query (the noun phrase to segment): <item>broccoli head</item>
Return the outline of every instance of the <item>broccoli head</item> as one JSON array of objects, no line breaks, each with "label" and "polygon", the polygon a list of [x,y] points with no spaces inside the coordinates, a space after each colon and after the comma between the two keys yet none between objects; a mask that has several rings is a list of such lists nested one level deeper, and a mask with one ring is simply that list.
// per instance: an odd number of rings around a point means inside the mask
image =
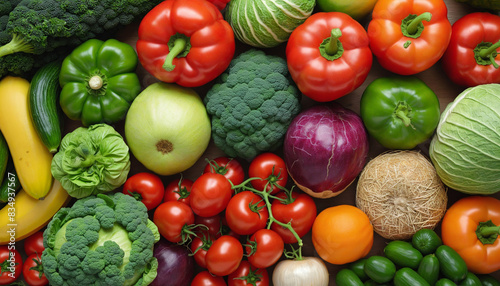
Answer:
[{"label": "broccoli head", "polygon": [[250,49],[233,59],[228,68],[207,93],[204,99],[207,111],[211,117],[212,125],[212,137],[215,145],[229,156],[242,158],[249,161],[262,152],[273,152],[282,145],[284,136],[291,121],[300,111],[300,94],[289,74],[286,62],[283,58],[265,54],[262,50]]},{"label": "broccoli head", "polygon": [[160,237],[157,227],[148,218],[147,207],[133,197],[120,193],[109,195],[92,196],[77,200],[71,208],[63,208],[58,211],[48,225],[44,233],[44,250],[42,257],[44,272],[51,285],[148,285],[156,278],[157,260],[153,256],[153,247]]}]

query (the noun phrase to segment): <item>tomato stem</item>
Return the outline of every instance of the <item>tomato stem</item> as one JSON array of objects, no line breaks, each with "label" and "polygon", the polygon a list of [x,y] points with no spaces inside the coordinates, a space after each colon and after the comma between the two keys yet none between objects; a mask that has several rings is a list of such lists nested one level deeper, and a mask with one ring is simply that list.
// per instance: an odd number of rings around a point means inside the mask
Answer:
[{"label": "tomato stem", "polygon": [[495,68],[499,69],[499,65],[496,63],[495,59],[498,54],[497,50],[500,46],[500,40],[494,44],[490,42],[483,42],[477,45],[475,49],[474,50],[476,62],[481,65],[487,65],[492,64]]}]

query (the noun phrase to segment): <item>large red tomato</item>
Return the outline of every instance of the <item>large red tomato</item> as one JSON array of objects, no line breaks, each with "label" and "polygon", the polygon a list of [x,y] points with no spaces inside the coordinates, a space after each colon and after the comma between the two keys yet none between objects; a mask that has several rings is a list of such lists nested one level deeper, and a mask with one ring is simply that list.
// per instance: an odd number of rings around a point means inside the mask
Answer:
[{"label": "large red tomato", "polygon": [[254,233],[258,230],[266,227],[269,214],[264,200],[258,195],[250,191],[243,191],[233,196],[229,202],[226,209],[225,214],[228,226],[236,233],[242,235],[250,235]]},{"label": "large red tomato", "polygon": [[283,253],[284,247],[284,243],[282,239],[279,234],[272,230],[268,229],[260,229],[250,237],[249,242],[251,246],[246,246],[246,253],[248,256],[248,260],[254,267],[259,268],[265,268],[269,267],[274,264],[279,260]]},{"label": "large red tomato", "polygon": [[188,179],[182,178],[178,178],[170,182],[165,188],[165,192],[163,200],[164,202],[169,201],[179,201],[184,203],[190,206],[190,194],[193,183],[193,181]]},{"label": "large red tomato", "polygon": [[168,201],[159,205],[156,209],[153,216],[153,221],[156,225],[161,235],[169,241],[175,243],[181,242],[183,239],[183,235],[187,226],[193,225],[195,220],[193,212],[189,206],[181,202],[177,201]]},{"label": "large red tomato", "polygon": [[228,286],[269,286],[269,276],[266,268],[256,268],[251,265],[247,260],[243,260],[237,270],[232,273],[228,276]]},{"label": "large red tomato", "polygon": [[142,172],[143,173],[138,173],[128,178],[123,187],[123,193],[134,197],[138,200],[142,202],[146,206],[149,211],[157,207],[162,201],[164,194],[164,186],[162,180],[156,175],[152,173]]},{"label": "large red tomato", "polygon": [[213,275],[206,270],[199,272],[193,279],[191,283],[191,286],[225,286],[227,285],[223,277]]},{"label": "large red tomato", "polygon": [[206,265],[209,272],[215,275],[220,276],[225,276],[230,274],[236,270],[240,264],[243,257],[243,247],[239,240],[233,237],[228,235],[224,235],[214,241],[208,250],[205,259]]},{"label": "large red tomato", "polygon": [[204,173],[194,181],[191,191],[190,200],[191,207],[194,213],[200,216],[208,217],[216,215],[222,212],[226,207],[232,195],[231,183],[222,175],[215,173]]},{"label": "large red tomato", "polygon": [[244,180],[245,176],[244,170],[240,163],[236,159],[232,158],[224,157],[220,157],[209,161],[205,167],[203,173],[208,173],[208,172],[220,174],[224,176],[230,181],[231,181],[233,185],[237,185],[241,184]]},{"label": "large red tomato", "polygon": [[16,281],[21,275],[23,267],[23,263],[21,255],[16,249],[8,246],[0,246],[0,285],[8,285]]},{"label": "large red tomato", "polygon": [[287,183],[288,178],[288,174],[284,160],[279,156],[273,153],[267,152],[259,155],[254,158],[251,162],[249,168],[249,178],[256,177],[261,179],[253,180],[252,179],[251,184],[255,189],[263,191],[267,186],[267,191],[272,190],[271,193],[273,194],[279,192],[280,188],[277,186],[285,187]]}]

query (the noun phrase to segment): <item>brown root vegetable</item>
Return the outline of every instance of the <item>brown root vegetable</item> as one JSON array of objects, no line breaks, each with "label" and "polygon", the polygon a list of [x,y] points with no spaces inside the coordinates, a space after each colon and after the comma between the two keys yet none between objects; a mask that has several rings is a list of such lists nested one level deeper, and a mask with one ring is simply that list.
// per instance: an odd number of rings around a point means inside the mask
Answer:
[{"label": "brown root vegetable", "polygon": [[381,154],[368,162],[362,172],[358,181],[356,193],[356,205],[368,215],[376,232],[384,238],[393,240],[402,239],[409,239],[417,231],[424,228],[433,229],[442,218],[446,210],[447,204],[447,193],[444,185],[437,175],[435,168],[425,156],[416,151],[392,151]]}]

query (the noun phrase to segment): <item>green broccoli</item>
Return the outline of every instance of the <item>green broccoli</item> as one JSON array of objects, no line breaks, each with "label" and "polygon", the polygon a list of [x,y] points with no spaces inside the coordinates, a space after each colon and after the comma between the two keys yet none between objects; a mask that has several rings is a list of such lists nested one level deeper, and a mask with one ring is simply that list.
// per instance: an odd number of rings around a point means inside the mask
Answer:
[{"label": "green broccoli", "polygon": [[158,262],[153,255],[154,244],[161,238],[156,225],[148,219],[147,207],[133,197],[118,192],[110,196],[101,194],[77,200],[71,208],[61,208],[49,223],[43,235],[45,249],[42,255],[45,274],[51,285],[148,285],[155,279]]},{"label": "green broccoli", "polygon": [[249,161],[260,153],[274,151],[282,145],[284,136],[288,127],[292,120],[300,111],[300,94],[289,74],[286,62],[283,58],[265,54],[262,50],[250,49],[233,59],[228,68],[207,93],[204,99],[207,111],[211,117],[212,127],[212,137],[215,145],[231,157],[239,157]]}]

